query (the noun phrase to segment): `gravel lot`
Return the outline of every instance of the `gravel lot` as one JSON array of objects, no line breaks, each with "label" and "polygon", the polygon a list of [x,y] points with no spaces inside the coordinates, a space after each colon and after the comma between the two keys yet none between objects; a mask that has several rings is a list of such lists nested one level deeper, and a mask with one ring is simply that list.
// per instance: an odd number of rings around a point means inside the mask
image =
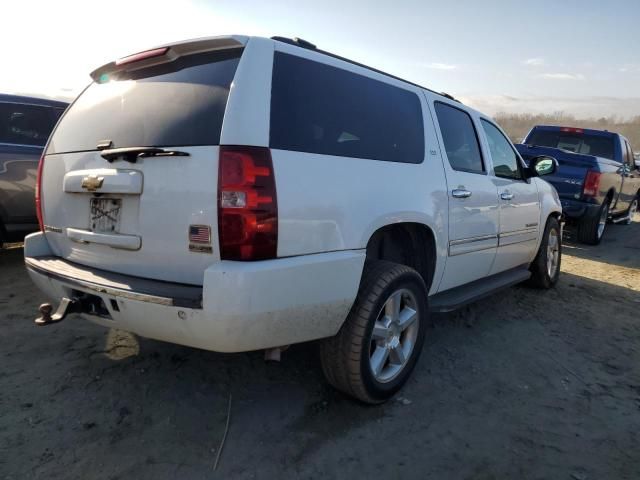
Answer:
[{"label": "gravel lot", "polygon": [[[73,316],[56,326],[38,329],[31,323],[42,298],[25,274],[20,248],[0,251],[0,479],[56,478],[73,479],[349,478],[564,479],[640,479],[640,222],[627,226],[612,225],[600,247],[566,244],[560,283],[555,290],[545,292],[519,287],[509,289],[454,315],[438,316],[416,371],[399,398],[381,406],[365,407],[329,389],[324,383],[313,344],[295,346],[285,353],[281,364],[265,364],[260,353],[222,355],[139,338],[124,332],[106,330]],[[229,431],[217,471],[212,468],[225,427],[229,395],[233,395]]]}]

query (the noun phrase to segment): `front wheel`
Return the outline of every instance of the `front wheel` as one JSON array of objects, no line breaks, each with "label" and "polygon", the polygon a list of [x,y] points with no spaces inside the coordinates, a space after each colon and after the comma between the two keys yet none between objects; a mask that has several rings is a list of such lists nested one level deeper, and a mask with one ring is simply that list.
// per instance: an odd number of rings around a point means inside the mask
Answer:
[{"label": "front wheel", "polygon": [[530,270],[532,274],[529,281],[529,285],[539,288],[547,289],[551,288],[557,283],[560,272],[562,248],[561,230],[558,220],[554,217],[549,217],[546,224],[542,240],[537,254],[530,266]]},{"label": "front wheel", "polygon": [[373,404],[384,402],[399,390],[407,380],[419,358],[428,324],[427,291],[422,277],[414,270],[407,266],[385,261],[373,261],[366,264],[357,298],[345,322],[337,335],[321,342],[320,349],[322,367],[328,382],[337,389],[364,402]]}]

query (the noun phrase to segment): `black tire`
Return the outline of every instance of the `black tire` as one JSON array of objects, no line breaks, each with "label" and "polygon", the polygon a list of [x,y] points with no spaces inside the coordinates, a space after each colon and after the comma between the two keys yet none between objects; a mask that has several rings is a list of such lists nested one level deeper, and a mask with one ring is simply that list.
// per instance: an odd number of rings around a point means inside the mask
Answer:
[{"label": "black tire", "polygon": [[639,201],[638,195],[636,195],[632,201],[625,215],[626,215],[627,219],[624,222],[625,225],[629,225],[633,222],[633,218],[636,212],[638,211]]},{"label": "black tire", "polygon": [[[426,286],[421,276],[410,267],[386,261],[372,261],[366,263],[357,298],[345,322],[336,336],[323,340],[320,345],[320,354],[323,371],[329,383],[338,390],[363,402],[371,404],[381,403],[387,400],[399,390],[408,379],[420,355],[429,321]],[[405,342],[410,328],[413,348],[406,357],[406,363],[395,363],[390,360],[395,356],[389,354],[388,359],[383,361],[386,370],[400,368],[396,374],[385,381],[379,381],[374,374],[370,362],[370,356],[379,348],[377,341],[387,345],[378,334],[378,340],[374,340],[374,327],[379,316],[383,321],[382,309],[392,297],[396,298],[399,292],[405,292],[400,295],[399,311],[403,311],[409,303],[401,303],[409,300],[412,308],[417,313],[417,317],[403,333],[397,333],[399,341]]]},{"label": "black tire", "polygon": [[[536,288],[547,289],[554,287],[558,280],[560,272],[562,253],[562,242],[560,225],[558,221],[555,217],[549,217],[546,224],[542,240],[537,254],[530,266],[530,270],[532,274],[528,282],[529,285]],[[554,272],[550,273],[549,268],[549,257],[550,253],[549,245],[550,239],[554,234],[557,242],[557,261]]]},{"label": "black tire", "polygon": [[[584,217],[578,224],[577,233],[578,239],[580,242],[592,245],[598,245],[602,240],[607,223],[609,212],[610,201],[607,199],[602,205],[597,215],[593,217]],[[600,229],[601,219],[605,214],[606,209],[606,217],[601,231]]]}]

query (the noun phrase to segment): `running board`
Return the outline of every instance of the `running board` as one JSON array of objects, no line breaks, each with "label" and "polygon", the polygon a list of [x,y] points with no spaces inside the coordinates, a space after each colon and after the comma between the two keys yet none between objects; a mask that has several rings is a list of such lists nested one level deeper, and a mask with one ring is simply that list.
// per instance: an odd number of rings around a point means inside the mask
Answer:
[{"label": "running board", "polygon": [[490,295],[500,290],[520,283],[529,279],[531,274],[527,267],[523,266],[484,278],[475,281],[431,296],[429,298],[429,303],[430,311],[440,313],[449,312],[460,308],[467,304],[474,302]]}]

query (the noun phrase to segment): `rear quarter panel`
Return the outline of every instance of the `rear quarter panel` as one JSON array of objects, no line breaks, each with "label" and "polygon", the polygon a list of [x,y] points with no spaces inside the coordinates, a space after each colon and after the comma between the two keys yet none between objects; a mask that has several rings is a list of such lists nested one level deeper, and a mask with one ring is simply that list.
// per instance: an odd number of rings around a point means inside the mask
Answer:
[{"label": "rear quarter panel", "polygon": [[[424,224],[434,232],[438,253],[432,289],[436,287],[443,271],[446,254],[448,223],[448,202],[445,177],[428,106],[420,89],[364,68],[315,52],[284,44],[252,38],[248,43],[236,76],[225,115],[221,143],[269,147],[270,93],[274,49],[327,64],[394,85],[416,93],[422,106],[425,129],[425,156],[422,164],[409,164],[272,149],[278,201],[279,230],[278,257],[288,257],[334,251],[364,249],[373,233],[380,228],[394,223],[411,222]],[[243,92],[252,92],[243,98]]]},{"label": "rear quarter panel", "polygon": [[612,202],[610,206],[612,211],[620,210],[620,206],[618,199],[621,190],[622,182],[622,163],[613,161],[605,161],[603,160],[598,162],[598,169],[602,174],[600,181],[598,196],[594,199],[598,204],[602,204],[607,196],[611,194]]}]

